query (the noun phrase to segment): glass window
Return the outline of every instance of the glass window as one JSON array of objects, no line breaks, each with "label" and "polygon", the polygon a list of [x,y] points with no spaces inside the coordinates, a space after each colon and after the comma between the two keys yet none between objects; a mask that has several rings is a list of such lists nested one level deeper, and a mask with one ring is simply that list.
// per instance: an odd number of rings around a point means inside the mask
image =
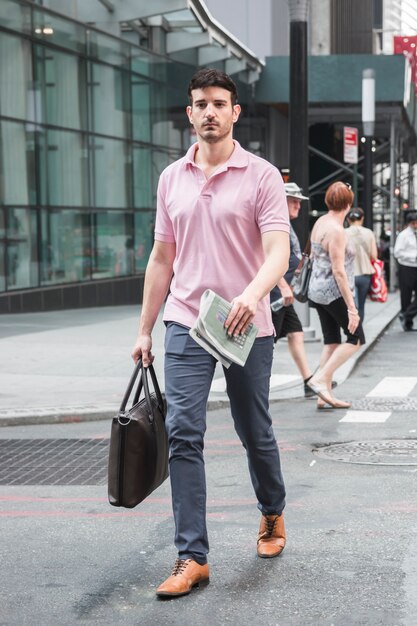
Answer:
[{"label": "glass window", "polygon": [[0,32],[0,115],[35,121],[35,93],[32,82],[32,69],[31,50],[29,42],[21,38],[10,36]]},{"label": "glass window", "polygon": [[137,272],[144,271],[153,245],[154,239],[155,215],[155,211],[141,211],[135,213],[134,218],[135,240],[135,267]]},{"label": "glass window", "polygon": [[85,64],[84,60],[74,55],[62,53],[40,46],[35,46],[35,55],[36,79],[38,97],[35,99],[39,107],[37,121],[44,123],[76,129],[86,128],[86,89]]},{"label": "glass window", "polygon": [[17,208],[8,210],[7,225],[7,289],[17,289],[38,286],[37,232],[36,225],[36,212],[30,209]]},{"label": "glass window", "polygon": [[87,32],[87,45],[88,47],[87,54],[100,60],[115,66],[127,66],[129,62],[131,46],[125,42],[94,30],[88,29]]},{"label": "glass window", "polygon": [[74,51],[82,53],[85,51],[85,28],[77,23],[56,16],[42,11],[33,10],[33,23],[34,35],[41,41],[49,42]]},{"label": "glass window", "polygon": [[93,155],[94,173],[95,206],[99,207],[120,208],[131,206],[131,173],[132,167],[130,146],[124,142],[100,137],[91,138],[92,143],[91,147]]},{"label": "glass window", "polygon": [[135,256],[133,232],[133,215],[130,213],[126,213],[118,211],[108,211],[104,213],[97,213],[93,214],[93,243],[94,255],[93,278],[104,278],[108,277],[132,275],[135,271]]},{"label": "glass window", "polygon": [[0,0],[0,21],[3,26],[7,28],[21,32],[29,32],[30,22],[30,9],[15,2],[10,0]]},{"label": "glass window", "polygon": [[90,69],[91,73],[90,84],[92,119],[92,130],[98,133],[124,138],[129,136],[130,109],[129,78],[128,74],[112,67],[98,64],[91,64]]},{"label": "glass window", "polygon": [[27,205],[36,201],[35,171],[34,156],[34,131],[28,130],[31,126],[22,124],[2,121],[0,128],[0,202],[10,205]]},{"label": "glass window", "polygon": [[41,210],[41,285],[89,280],[91,276],[91,262],[92,256],[90,230],[90,216],[87,212],[67,210]]},{"label": "glass window", "polygon": [[134,204],[135,208],[149,208],[154,205],[153,198],[152,173],[151,160],[151,149],[138,146],[133,146],[133,182]]},{"label": "glass window", "polygon": [[0,209],[0,292],[5,290],[6,285],[5,274],[5,265],[6,233],[5,224],[4,209]]},{"label": "glass window", "polygon": [[131,84],[132,100],[132,125],[133,139],[146,142],[151,142],[151,116],[150,85],[148,81],[132,74]]},{"label": "glass window", "polygon": [[43,136],[39,135],[39,159],[41,200],[43,204],[58,206],[85,206],[89,205],[88,196],[88,154],[85,144],[86,140],[82,134],[68,131],[61,131],[45,130]]}]

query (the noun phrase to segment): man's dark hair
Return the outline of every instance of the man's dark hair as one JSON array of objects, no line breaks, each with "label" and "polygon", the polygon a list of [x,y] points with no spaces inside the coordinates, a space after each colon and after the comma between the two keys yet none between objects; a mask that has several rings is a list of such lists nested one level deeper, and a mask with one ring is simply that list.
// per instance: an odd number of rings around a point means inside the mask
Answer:
[{"label": "man's dark hair", "polygon": [[409,213],[408,213],[405,220],[407,224],[408,224],[413,221],[417,221],[417,212],[413,211]]},{"label": "man's dark hair", "polygon": [[213,68],[204,68],[196,72],[191,79],[188,88],[188,95],[191,106],[192,104],[192,90],[199,89],[204,89],[210,87],[220,87],[230,92],[231,94],[231,102],[233,107],[237,103],[238,97],[237,88],[235,83],[228,75],[221,71]]}]

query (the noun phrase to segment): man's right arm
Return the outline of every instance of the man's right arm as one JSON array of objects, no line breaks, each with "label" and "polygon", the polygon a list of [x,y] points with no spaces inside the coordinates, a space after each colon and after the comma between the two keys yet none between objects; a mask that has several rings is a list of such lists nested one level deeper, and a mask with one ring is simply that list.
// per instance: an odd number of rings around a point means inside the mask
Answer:
[{"label": "man's right arm", "polygon": [[175,243],[168,243],[159,241],[155,241],[147,266],[145,276],[142,310],[139,325],[138,337],[132,351],[132,357],[136,363],[141,357],[145,367],[152,363],[154,357],[151,352],[152,344],[151,334],[160,310],[164,301],[171,281],[176,250]]}]

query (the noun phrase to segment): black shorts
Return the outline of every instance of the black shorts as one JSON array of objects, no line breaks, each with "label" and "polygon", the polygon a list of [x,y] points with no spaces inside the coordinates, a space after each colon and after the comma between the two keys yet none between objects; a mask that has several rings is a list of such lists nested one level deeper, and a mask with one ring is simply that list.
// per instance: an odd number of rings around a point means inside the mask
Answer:
[{"label": "black shorts", "polygon": [[341,297],[326,305],[313,303],[314,308],[316,308],[320,321],[325,345],[332,344],[341,344],[341,330],[342,328],[347,338],[346,343],[357,345],[359,341],[361,346],[365,344],[365,337],[361,321],[355,332],[351,334],[348,329],[349,322],[348,317],[347,307],[342,297]]},{"label": "black shorts", "polygon": [[274,339],[275,344],[280,338],[287,336],[287,334],[297,332],[303,332],[302,325],[292,304],[288,306],[282,308],[276,312],[272,312],[272,319],[274,326],[276,335]]}]

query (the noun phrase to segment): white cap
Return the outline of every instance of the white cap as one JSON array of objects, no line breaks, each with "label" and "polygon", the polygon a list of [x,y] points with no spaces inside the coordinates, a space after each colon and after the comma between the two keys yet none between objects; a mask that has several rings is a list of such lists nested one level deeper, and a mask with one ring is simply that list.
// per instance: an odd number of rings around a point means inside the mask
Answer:
[{"label": "white cap", "polygon": [[288,183],[285,183],[284,186],[287,198],[288,197],[293,197],[300,200],[308,200],[309,198],[303,195],[302,194],[302,188],[299,187],[296,183],[292,182]]}]

